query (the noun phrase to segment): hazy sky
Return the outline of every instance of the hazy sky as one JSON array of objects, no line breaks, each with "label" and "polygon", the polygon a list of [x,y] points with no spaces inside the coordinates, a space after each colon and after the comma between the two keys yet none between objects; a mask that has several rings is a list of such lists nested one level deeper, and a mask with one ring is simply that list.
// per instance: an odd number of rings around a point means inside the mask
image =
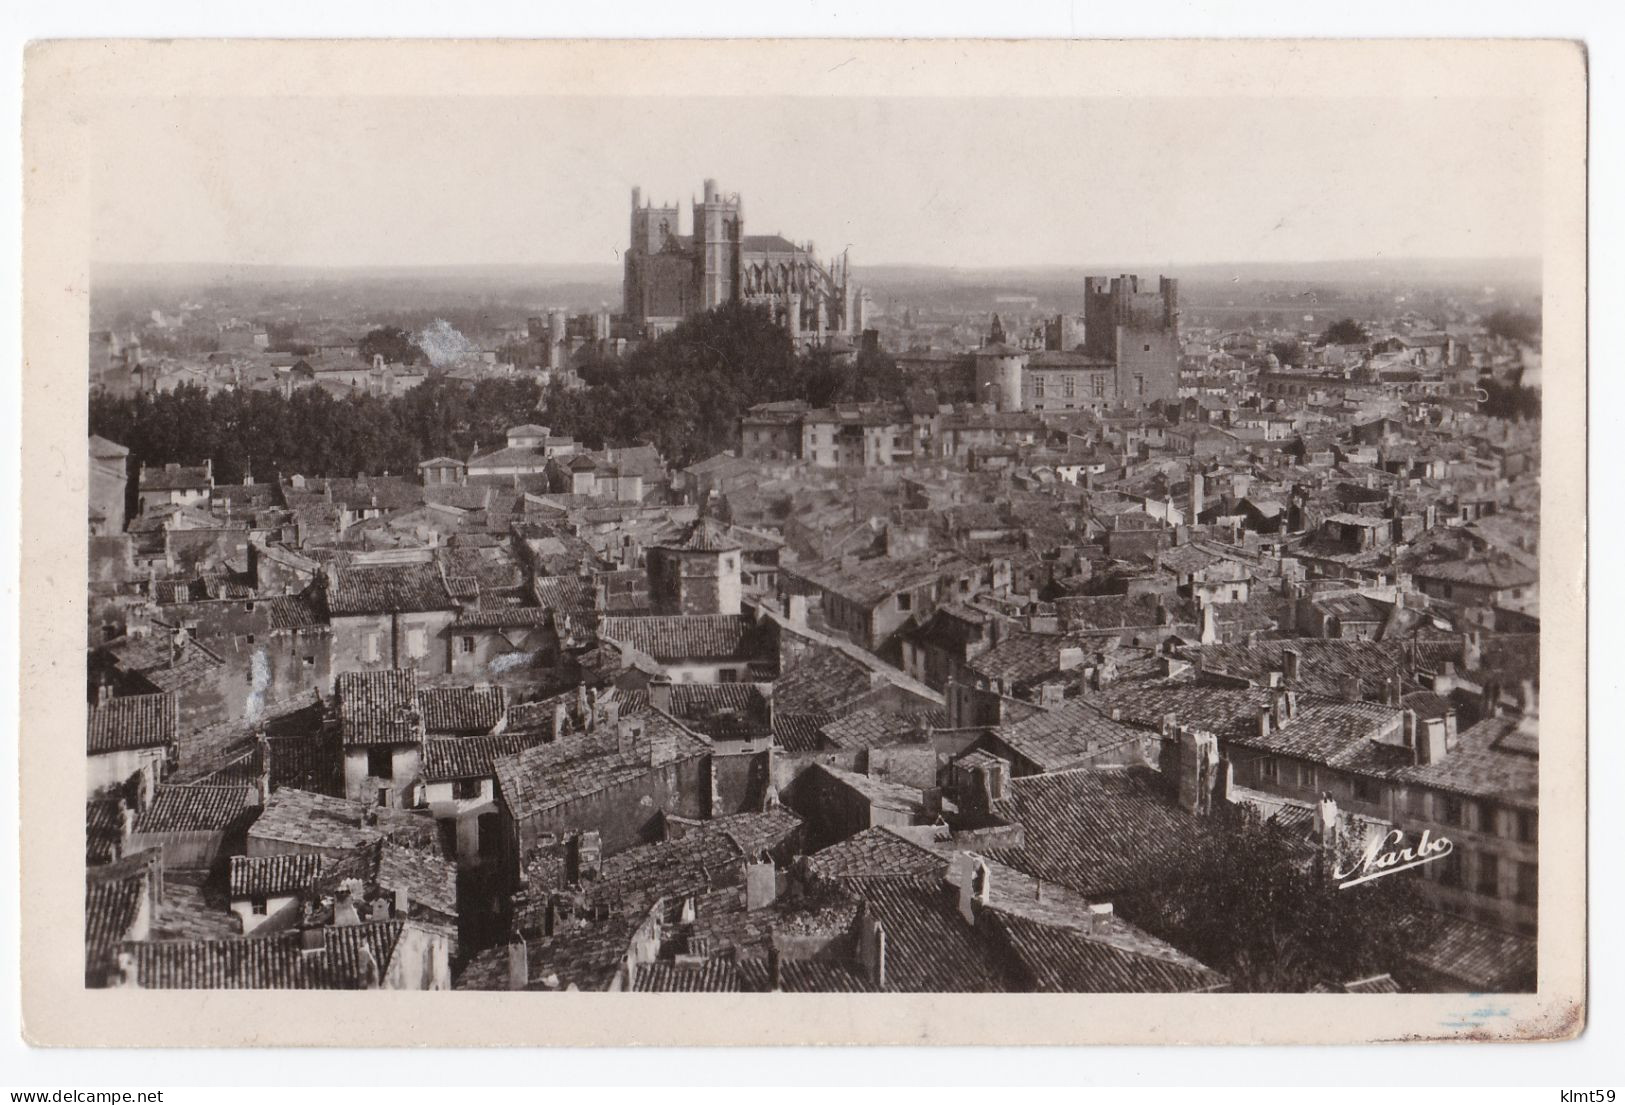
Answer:
[{"label": "hazy sky", "polygon": [[119,105],[99,131],[93,258],[105,262],[229,262],[341,265],[620,262],[632,185],[652,199],[679,201],[688,231],[688,204],[706,176],[743,195],[747,231],[813,240],[826,257],[849,245],[854,262],[993,266],[1124,261],[1174,263],[1538,255],[1541,241],[1538,113],[1519,101],[1410,99],[1002,100],[780,98],[151,99]]}]

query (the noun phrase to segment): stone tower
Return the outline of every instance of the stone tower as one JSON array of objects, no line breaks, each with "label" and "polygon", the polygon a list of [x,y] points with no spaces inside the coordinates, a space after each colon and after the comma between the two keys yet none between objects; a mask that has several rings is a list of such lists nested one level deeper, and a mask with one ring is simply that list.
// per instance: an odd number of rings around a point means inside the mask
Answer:
[{"label": "stone tower", "polygon": [[675,537],[649,546],[646,557],[651,607],[656,615],[675,615],[740,614],[742,596],[740,545],[727,536],[726,528],[712,518],[700,518]]},{"label": "stone tower", "polygon": [[703,200],[693,205],[693,239],[698,258],[699,293],[697,298],[700,309],[708,310],[737,299],[742,238],[742,203],[738,195],[725,196],[717,190],[715,179],[706,179],[703,188]]}]

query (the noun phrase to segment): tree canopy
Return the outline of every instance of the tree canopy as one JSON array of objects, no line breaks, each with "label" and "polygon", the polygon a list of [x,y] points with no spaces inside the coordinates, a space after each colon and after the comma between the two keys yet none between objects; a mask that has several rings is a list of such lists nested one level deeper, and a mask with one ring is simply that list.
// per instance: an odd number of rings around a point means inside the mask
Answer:
[{"label": "tree canopy", "polygon": [[1369,335],[1365,328],[1356,320],[1351,318],[1344,318],[1329,325],[1323,335],[1320,344],[1356,345],[1368,341]]},{"label": "tree canopy", "polygon": [[894,399],[902,395],[906,386],[893,358],[881,352],[859,353],[846,365],[825,349],[799,355],[785,330],[775,323],[765,308],[732,303],[686,320],[671,332],[641,346],[622,363],[593,365],[590,375],[594,385],[584,390],[551,389],[545,402],[549,424],[594,448],[651,442],[672,462],[682,466],[734,446],[739,416],[753,404],[801,398],[816,407],[840,402]]},{"label": "tree canopy", "polygon": [[1487,332],[1492,335],[1525,344],[1536,344],[1540,341],[1541,321],[1537,315],[1505,309],[1501,309],[1493,312],[1484,319],[1484,325]]},{"label": "tree canopy", "polygon": [[1301,846],[1249,810],[1233,808],[1215,813],[1198,844],[1170,859],[1150,889],[1118,903],[1127,918],[1227,975],[1237,991],[1303,992],[1318,984],[1333,986],[1390,970],[1398,959],[1402,940],[1425,938],[1426,916],[1414,884],[1415,872],[1380,878],[1341,891],[1331,875],[1305,859]]},{"label": "tree canopy", "polygon": [[360,341],[358,351],[363,360],[371,362],[377,354],[382,354],[386,362],[393,364],[414,365],[428,361],[425,352],[413,339],[412,335],[400,327],[386,326],[368,332]]}]

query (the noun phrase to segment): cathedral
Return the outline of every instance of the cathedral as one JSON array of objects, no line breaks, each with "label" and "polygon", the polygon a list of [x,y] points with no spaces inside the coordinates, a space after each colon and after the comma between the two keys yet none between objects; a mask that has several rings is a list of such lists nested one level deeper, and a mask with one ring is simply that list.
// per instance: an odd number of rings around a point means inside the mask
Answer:
[{"label": "cathedral", "polygon": [[705,180],[702,199],[693,203],[691,234],[679,233],[679,207],[645,203],[638,187],[632,190],[631,235],[625,257],[624,320],[643,337],[653,337],[674,327],[686,317],[731,302],[766,305],[799,345],[812,346],[859,338],[865,328],[868,306],[864,291],[853,283],[845,254],[826,265],[819,261],[810,242],[796,244],[779,235],[745,235],[742,203],[738,194],[721,194],[714,180]]}]

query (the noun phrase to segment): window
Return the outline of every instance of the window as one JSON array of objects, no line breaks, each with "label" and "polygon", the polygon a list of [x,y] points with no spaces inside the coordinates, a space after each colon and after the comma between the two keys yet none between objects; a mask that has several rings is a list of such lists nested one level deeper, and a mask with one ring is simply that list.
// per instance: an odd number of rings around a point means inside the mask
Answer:
[{"label": "window", "polygon": [[1045,377],[1041,375],[1035,375],[1033,381],[1033,393],[1035,398],[1044,398],[1045,394]]},{"label": "window", "polygon": [[250,903],[251,913],[256,916],[265,916],[268,912],[268,904],[266,898],[262,897],[253,897]]},{"label": "window", "polygon": [[1482,853],[1478,855],[1477,872],[1477,892],[1483,897],[1499,897],[1499,868],[1498,857],[1491,853]]},{"label": "window", "polygon": [[1096,373],[1091,377],[1092,394],[1097,398],[1103,398],[1105,393],[1105,375]]},{"label": "window", "polygon": [[1441,822],[1452,825],[1463,825],[1463,807],[1462,800],[1458,797],[1447,795],[1443,795],[1439,804],[1438,818]]},{"label": "window", "polygon": [[453,782],[453,797],[458,800],[469,800],[478,799],[482,792],[482,782],[478,779],[460,779]]},{"label": "window", "polygon": [[1143,352],[1151,352],[1151,344],[1147,343],[1143,345]]},{"label": "window", "polygon": [[413,627],[408,630],[408,655],[414,658],[419,658],[427,655],[427,631],[422,627]]},{"label": "window", "polygon": [[906,611],[911,610],[913,596],[909,593],[899,593],[896,597],[897,608],[902,611]]},{"label": "window", "polygon": [[1538,816],[1534,811],[1518,810],[1515,814],[1515,835],[1520,842],[1532,843],[1538,842]]},{"label": "window", "polygon": [[363,657],[368,662],[375,662],[379,660],[379,636],[375,633],[370,633],[365,636],[363,643]]},{"label": "window", "polygon": [[460,636],[458,643],[459,651],[465,655],[472,654],[475,650],[475,638],[471,636]]},{"label": "window", "polygon": [[1259,762],[1259,777],[1267,782],[1276,783],[1279,779],[1278,763],[1271,757],[1264,757]]},{"label": "window", "polygon": [[1076,387],[1076,378],[1071,375],[1066,375],[1063,380],[1063,393],[1065,397],[1069,399],[1075,397]]},{"label": "window", "polygon": [[367,749],[367,772],[369,777],[380,779],[393,779],[393,761],[392,750],[387,747],[375,747]]},{"label": "window", "polygon": [[376,805],[380,807],[386,807],[390,806],[390,792],[389,788],[385,787],[377,790]]},{"label": "window", "polygon": [[1356,800],[1370,804],[1380,804],[1382,797],[1382,787],[1374,780],[1357,776],[1354,780],[1354,796]]},{"label": "window", "polygon": [[315,663],[315,655],[307,655],[303,658],[303,662],[306,667],[313,667]]},{"label": "window", "polygon": [[1428,867],[1437,867],[1439,871],[1438,878],[1443,885],[1450,887],[1460,887],[1463,882],[1462,858],[1463,852],[1459,849],[1454,849],[1434,865],[1429,863]]},{"label": "window", "polygon": [[1536,905],[1538,900],[1538,868],[1536,864],[1519,862],[1516,867],[1516,879],[1515,898],[1519,904]]},{"label": "window", "polygon": [[1136,386],[1136,394],[1143,397],[1145,393],[1145,376],[1138,374],[1135,376]]}]

